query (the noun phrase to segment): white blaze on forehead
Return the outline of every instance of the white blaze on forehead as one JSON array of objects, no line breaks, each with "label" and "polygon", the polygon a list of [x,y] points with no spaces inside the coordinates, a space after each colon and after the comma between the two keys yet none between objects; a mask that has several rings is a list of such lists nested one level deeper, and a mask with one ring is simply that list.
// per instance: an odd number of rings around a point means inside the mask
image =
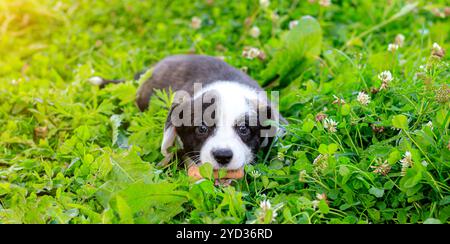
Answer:
[{"label": "white blaze on forehead", "polygon": [[248,101],[257,101],[258,97],[258,91],[247,86],[234,82],[222,81],[218,81],[204,88],[199,92],[194,95],[194,99],[195,99],[208,92],[214,91],[214,93],[218,95],[218,101],[215,101],[218,106],[216,112],[217,123],[221,126],[231,125],[235,123],[237,119],[238,119],[247,113],[252,112],[252,109]]},{"label": "white blaze on forehead", "polygon": [[256,101],[258,98],[258,93],[255,89],[233,82],[220,81],[212,84],[202,89],[201,91],[194,95],[194,99],[210,91],[214,91],[217,96],[217,100],[215,102],[217,106],[215,117],[216,124],[215,131],[205,142],[201,150],[200,155],[201,163],[209,162],[213,164],[214,168],[218,168],[221,166],[215,160],[212,155],[212,151],[216,149],[230,149],[233,153],[233,157],[230,163],[223,167],[230,169],[237,169],[242,167],[253,160],[253,156],[251,150],[241,139],[235,130],[236,121],[240,120],[245,114],[251,113],[255,109],[249,101]]}]

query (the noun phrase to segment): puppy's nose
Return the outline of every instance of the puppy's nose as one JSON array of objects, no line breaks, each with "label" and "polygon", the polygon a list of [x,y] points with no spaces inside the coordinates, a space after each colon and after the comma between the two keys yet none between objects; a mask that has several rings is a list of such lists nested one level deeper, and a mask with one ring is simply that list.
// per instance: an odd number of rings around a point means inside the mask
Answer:
[{"label": "puppy's nose", "polygon": [[223,165],[228,164],[231,160],[233,156],[233,152],[229,149],[215,149],[217,150],[213,150],[212,153],[213,156],[218,163]]}]

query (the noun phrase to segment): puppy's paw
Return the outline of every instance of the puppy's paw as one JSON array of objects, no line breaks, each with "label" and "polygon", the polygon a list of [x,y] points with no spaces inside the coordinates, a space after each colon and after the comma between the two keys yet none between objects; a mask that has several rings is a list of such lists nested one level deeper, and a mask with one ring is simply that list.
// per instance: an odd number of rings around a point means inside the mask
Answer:
[{"label": "puppy's paw", "polygon": [[[228,170],[226,175],[220,179],[219,174],[219,170],[214,170],[213,174],[216,181],[216,184],[221,183],[225,185],[229,185],[231,182],[231,180],[235,180],[243,178],[245,173],[244,172],[244,168],[238,168],[240,169],[232,170]],[[194,164],[194,165],[189,166],[188,170],[188,174],[192,179],[197,180],[203,179],[203,176],[200,174],[198,166]]]}]

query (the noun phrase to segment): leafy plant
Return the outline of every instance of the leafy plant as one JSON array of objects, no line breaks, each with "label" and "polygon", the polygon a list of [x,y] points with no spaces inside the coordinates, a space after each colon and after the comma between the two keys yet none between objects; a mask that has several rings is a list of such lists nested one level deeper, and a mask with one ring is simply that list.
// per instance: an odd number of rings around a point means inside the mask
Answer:
[{"label": "leafy plant", "polygon": [[[334,1],[328,6],[325,1],[273,1],[266,7],[252,1],[103,1],[14,0],[0,2],[0,168],[0,223],[353,223],[450,223],[450,135],[448,42],[449,38],[448,12],[445,1]],[[201,172],[205,179],[192,183],[185,170],[177,167],[179,158],[163,168],[156,166],[162,158],[160,150],[163,128],[173,96],[171,91],[155,91],[149,110],[141,113],[135,105],[135,95],[139,85],[152,74],[151,66],[164,57],[179,53],[195,53],[221,57],[230,64],[245,71],[268,89],[280,91],[279,110],[289,121],[285,136],[277,141],[266,155],[260,154],[255,164],[245,166],[245,178],[227,186],[215,186],[210,165],[203,166]],[[86,81],[94,75],[112,79],[125,79],[124,83],[99,89]],[[133,74],[147,69],[139,80],[134,80]]]}]

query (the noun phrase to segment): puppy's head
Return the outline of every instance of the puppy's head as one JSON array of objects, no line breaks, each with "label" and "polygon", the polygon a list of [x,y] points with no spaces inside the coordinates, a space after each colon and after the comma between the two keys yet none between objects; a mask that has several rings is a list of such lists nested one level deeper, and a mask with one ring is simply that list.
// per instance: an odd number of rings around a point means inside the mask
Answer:
[{"label": "puppy's head", "polygon": [[277,127],[265,123],[269,120],[278,121],[278,114],[267,101],[265,94],[239,84],[228,82],[219,82],[203,89],[191,98],[188,94],[177,93],[176,97],[181,99],[175,101],[169,114],[165,129],[161,151],[165,157],[165,162],[169,161],[172,155],[166,151],[178,139],[182,147],[181,154],[184,160],[189,160],[197,164],[211,163],[215,169],[224,168],[231,170],[240,168],[254,161],[255,155],[260,149],[269,147],[276,133]]}]

